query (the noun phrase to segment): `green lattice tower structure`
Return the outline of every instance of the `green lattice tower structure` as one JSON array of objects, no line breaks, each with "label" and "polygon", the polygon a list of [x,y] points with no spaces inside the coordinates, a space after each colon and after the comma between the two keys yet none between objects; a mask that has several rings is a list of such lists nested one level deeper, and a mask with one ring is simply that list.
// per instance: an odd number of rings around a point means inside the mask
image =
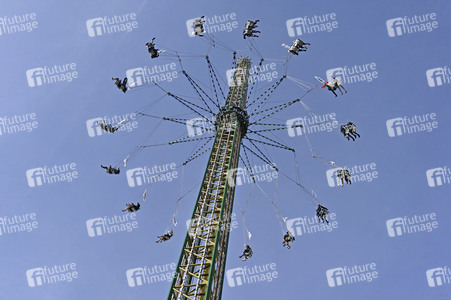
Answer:
[{"label": "green lattice tower structure", "polygon": [[216,117],[216,134],[195,207],[191,219],[191,224],[188,230],[168,297],[168,299],[221,299],[223,281],[224,277],[229,235],[235,188],[236,170],[238,163],[241,141],[247,131],[249,120],[246,110],[246,103],[249,73],[251,62],[249,58],[241,57],[237,62],[236,69],[226,102]]}]

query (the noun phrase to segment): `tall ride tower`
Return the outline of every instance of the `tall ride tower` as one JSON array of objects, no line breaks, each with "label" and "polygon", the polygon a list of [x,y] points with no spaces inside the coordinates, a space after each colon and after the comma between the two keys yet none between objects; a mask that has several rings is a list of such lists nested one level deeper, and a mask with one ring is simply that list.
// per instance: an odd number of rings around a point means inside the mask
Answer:
[{"label": "tall ride tower", "polygon": [[246,134],[249,123],[249,119],[246,109],[246,103],[249,73],[251,64],[250,59],[243,57],[238,60],[236,69],[226,102],[216,117],[216,135],[191,220],[191,225],[187,233],[176,271],[169,294],[168,299],[221,299],[222,287],[225,269],[229,235],[235,188],[235,181],[241,143],[242,139]]}]

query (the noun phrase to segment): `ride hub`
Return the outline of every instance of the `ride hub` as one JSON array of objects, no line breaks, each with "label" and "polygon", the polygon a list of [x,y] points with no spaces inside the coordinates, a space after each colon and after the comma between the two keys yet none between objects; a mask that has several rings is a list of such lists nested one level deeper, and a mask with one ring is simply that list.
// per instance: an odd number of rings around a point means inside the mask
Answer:
[{"label": "ride hub", "polygon": [[225,106],[221,108],[221,111],[217,114],[216,119],[216,125],[232,120],[231,115],[235,115],[241,127],[241,133],[243,137],[246,135],[249,124],[249,117],[246,111],[236,106]]}]

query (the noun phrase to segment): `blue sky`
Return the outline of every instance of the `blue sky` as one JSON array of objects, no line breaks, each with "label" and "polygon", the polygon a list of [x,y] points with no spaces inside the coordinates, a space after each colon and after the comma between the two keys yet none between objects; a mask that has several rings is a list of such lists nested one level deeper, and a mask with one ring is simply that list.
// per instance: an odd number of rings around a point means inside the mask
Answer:
[{"label": "blue sky", "polygon": [[[251,283],[244,277],[224,278],[223,299],[272,299],[278,297],[297,299],[448,299],[450,292],[448,269],[450,245],[446,238],[451,226],[447,217],[450,183],[448,144],[450,116],[449,25],[450,4],[446,1],[425,2],[415,1],[344,2],[282,1],[173,2],[137,1],[130,3],[114,1],[63,3],[57,1],[4,3],[0,19],[3,93],[0,97],[2,122],[0,139],[2,198],[0,205],[0,295],[7,299],[165,299],[171,284],[166,280],[132,286],[126,270],[147,268],[165,277],[172,264],[177,263],[199,186],[208,158],[207,153],[183,168],[177,167],[173,181],[157,182],[148,189],[146,200],[134,218],[120,211],[126,203],[140,199],[145,185],[131,187],[126,170],[183,163],[195,149],[197,142],[145,148],[133,157],[119,175],[107,175],[100,165],[117,164],[139,145],[165,143],[187,135],[187,126],[140,116],[128,124],[130,130],[98,135],[92,120],[98,118],[121,118],[148,106],[146,113],[162,117],[194,118],[198,116],[153,85],[138,86],[124,94],[115,87],[110,77],[124,78],[127,70],[154,66],[168,71],[175,62],[177,79],[158,82],[163,89],[203,105],[182,73],[174,52],[179,50],[184,69],[212,95],[207,64],[203,56],[208,54],[226,92],[226,72],[232,65],[232,50],[251,58],[255,65],[261,58],[240,35],[247,20],[259,19],[260,36],[255,43],[266,64],[275,63],[275,79],[259,81],[252,93],[260,95],[285,73],[281,63],[289,55],[281,45],[299,38],[311,44],[307,51],[289,59],[287,75],[313,86],[318,84],[314,76],[325,78],[327,70],[340,68],[347,94],[336,97],[329,91],[317,88],[303,98],[305,105],[318,116],[334,114],[339,125],[352,121],[361,135],[355,142],[347,141],[338,130],[289,134],[286,129],[267,135],[295,149],[303,185],[335,214],[335,228],[318,232],[313,224],[291,228],[298,231],[291,250],[282,247],[282,230],[272,205],[258,188],[246,183],[236,188],[234,211],[236,218],[230,236],[226,270],[271,266],[271,278]],[[294,224],[313,217],[316,207],[295,184],[280,174],[279,178],[260,182],[259,186],[275,200],[280,213]],[[309,141],[316,154],[343,167],[374,165],[367,179],[342,187],[331,187],[325,172],[331,168],[312,156]],[[234,29],[214,33],[215,47],[205,38],[189,37],[186,21],[200,16],[228,18],[222,25]],[[286,78],[263,108],[301,97],[306,90]],[[262,147],[270,159],[290,178],[296,178],[295,160],[292,154],[281,149]],[[90,19],[115,17],[127,18],[131,31],[93,33]],[[298,103],[267,120],[276,124],[307,116],[306,108]],[[246,224],[252,236],[253,257],[244,263],[238,257],[243,251],[243,222],[240,211],[246,207]],[[349,283],[353,266],[365,267],[372,264],[377,278]],[[374,63],[371,82],[342,72]],[[124,231],[112,233],[94,226],[97,218],[123,224]],[[167,51],[151,61],[144,45],[154,36],[157,47]],[[335,24],[334,30],[311,33],[312,28],[328,27],[315,16],[333,15]],[[39,178],[43,168],[51,175],[54,166],[64,174],[55,184]],[[39,75],[55,66],[65,71],[51,84]],[[175,235],[168,243],[155,244],[156,236],[173,227]],[[171,225],[177,197],[195,187],[180,203],[176,227]],[[43,273],[49,275],[55,265],[60,270],[58,282],[49,283]],[[65,266],[72,265],[78,276],[68,283]],[[296,19],[305,17],[306,27],[296,28]],[[263,166],[263,162],[252,156],[252,165]],[[431,125],[431,131],[411,131]],[[423,225],[424,231],[411,233]],[[68,71],[75,79],[67,80]]]}]

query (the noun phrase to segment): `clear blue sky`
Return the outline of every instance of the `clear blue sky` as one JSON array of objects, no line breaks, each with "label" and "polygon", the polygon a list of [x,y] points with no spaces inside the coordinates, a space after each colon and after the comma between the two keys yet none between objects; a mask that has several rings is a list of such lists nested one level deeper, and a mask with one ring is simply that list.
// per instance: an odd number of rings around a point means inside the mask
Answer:
[{"label": "clear blue sky", "polygon": [[[47,1],[6,2],[2,4],[0,35],[3,91],[0,97],[0,156],[2,200],[0,206],[0,299],[166,299],[171,282],[165,281],[131,287],[125,271],[137,268],[161,269],[163,276],[178,259],[208,155],[199,158],[184,167],[182,192],[197,186],[181,203],[173,238],[167,243],[155,244],[156,237],[172,227],[171,220],[181,185],[182,169],[177,167],[177,178],[169,182],[154,183],[148,190],[146,201],[134,217],[121,212],[126,202],[136,201],[144,191],[144,186],[131,187],[125,171],[139,168],[183,163],[198,143],[184,143],[167,147],[146,148],[133,157],[119,175],[109,175],[99,166],[117,163],[154,132],[146,144],[164,143],[187,135],[187,126],[144,117],[128,122],[129,130],[99,136],[93,118],[121,119],[147,105],[153,105],[145,112],[158,116],[179,116],[187,119],[198,117],[158,88],[145,85],[124,94],[113,85],[111,77],[125,77],[127,70],[148,67],[172,71],[170,63],[177,63],[173,51],[181,51],[183,67],[211,94],[207,64],[204,59],[186,54],[209,55],[223,84],[232,61],[232,49],[240,49],[239,55],[248,55],[256,65],[260,58],[241,35],[246,20],[260,19],[257,46],[267,65],[275,61],[276,80],[259,82],[253,92],[259,95],[285,73],[280,61],[288,56],[281,43],[290,44],[297,37],[311,44],[306,51],[290,59],[287,75],[313,85],[319,84],[313,76],[325,78],[327,69],[343,68],[352,74],[354,65],[366,70],[358,82],[343,81],[348,94],[336,97],[325,89],[315,89],[302,100],[317,116],[334,113],[339,125],[353,121],[362,137],[354,142],[345,139],[337,128],[307,135],[318,155],[350,168],[373,164],[377,178],[339,187],[330,187],[326,173],[329,167],[311,157],[305,134],[291,137],[286,129],[267,135],[296,149],[302,181],[335,216],[335,229],[310,234],[311,227],[300,229],[290,251],[282,246],[282,230],[272,205],[258,189],[247,183],[237,187],[235,201],[236,227],[231,231],[226,269],[273,266],[277,278],[254,283],[224,280],[223,299],[448,299],[451,292],[449,277],[441,277],[445,266],[449,267],[450,244],[447,238],[451,228],[448,216],[451,173],[442,177],[443,167],[451,165],[449,153],[449,125],[451,121],[449,54],[450,5],[448,1],[343,1],[232,1],[220,2],[126,1],[75,2]],[[300,189],[285,177],[261,183],[260,187],[272,198],[275,192],[280,213],[289,220],[314,216],[315,207]],[[203,15],[222,22],[224,31],[216,33],[216,47],[198,37],[189,37],[186,21]],[[264,108],[301,97],[306,90],[286,79]],[[203,105],[187,80],[177,73],[178,78],[160,83],[164,89]],[[261,147],[290,178],[295,178],[294,156],[284,150]],[[253,190],[246,212],[246,224],[252,234],[253,258],[243,263],[238,257],[243,251],[243,225],[240,211]],[[374,263],[377,279],[349,284],[343,270]],[[298,103],[267,121],[284,124],[289,120],[307,116],[305,108]],[[394,118],[415,118],[419,127],[436,121],[433,130],[411,133]],[[105,17],[102,22],[120,22],[131,31],[107,33],[93,19]],[[76,279],[50,283],[43,277],[59,270],[63,273],[78,272]],[[152,61],[144,45],[155,36],[157,47],[168,51]],[[111,233],[98,227],[99,222],[127,223],[123,232]],[[41,174],[64,173],[62,182],[50,183]],[[433,226],[431,231],[411,232],[415,226],[409,220],[419,226]],[[49,76],[61,70],[57,82],[49,83],[43,72]],[[253,156],[251,164],[261,166],[262,162]],[[312,34],[312,28],[327,28]],[[76,177],[69,182],[66,173]]]}]

